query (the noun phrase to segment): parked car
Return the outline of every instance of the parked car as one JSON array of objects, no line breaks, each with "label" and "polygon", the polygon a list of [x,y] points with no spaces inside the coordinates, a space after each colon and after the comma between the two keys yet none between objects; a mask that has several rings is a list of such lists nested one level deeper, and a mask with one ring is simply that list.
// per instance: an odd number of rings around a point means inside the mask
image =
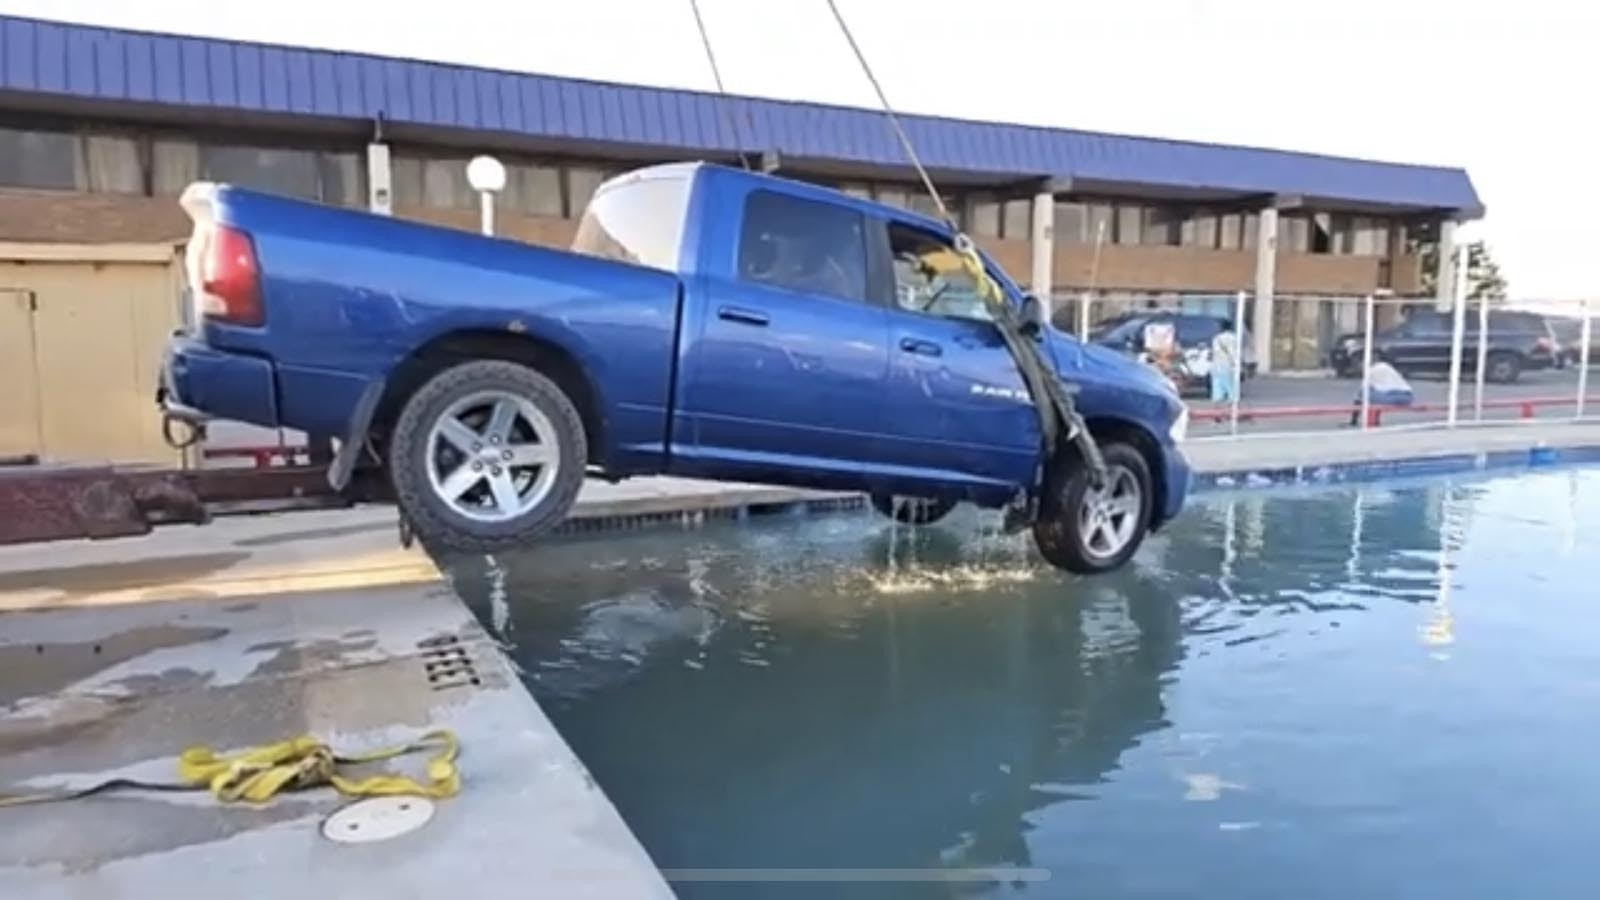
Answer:
[{"label": "parked car", "polygon": [[[1210,392],[1209,359],[1211,342],[1228,320],[1218,316],[1162,310],[1147,310],[1122,314],[1103,321],[1091,332],[1090,338],[1095,344],[1141,359],[1147,352],[1144,342],[1145,329],[1151,324],[1169,324],[1173,326],[1175,339],[1184,356],[1193,359],[1198,356],[1204,365],[1185,364],[1182,371],[1194,373],[1182,379],[1179,389],[1186,393],[1206,394]],[[1247,329],[1240,328],[1239,343],[1242,348],[1242,372],[1244,379],[1254,377],[1257,367],[1255,352]]]},{"label": "parked car", "polygon": [[[1490,311],[1484,380],[1499,383],[1514,383],[1524,371],[1549,368],[1556,364],[1556,338],[1544,316],[1533,313],[1512,311]],[[1426,310],[1414,312],[1402,324],[1377,332],[1373,344],[1373,358],[1388,362],[1403,374],[1426,373],[1449,374],[1454,322],[1450,314]],[[1330,365],[1342,378],[1359,376],[1363,357],[1363,334],[1356,333],[1339,336],[1330,353]],[[1478,356],[1478,322],[1470,314],[1463,335],[1462,372],[1475,373]]]},{"label": "parked car", "polygon": [[[480,551],[520,544],[550,530],[566,516],[587,473],[610,480],[657,474],[867,492],[879,507],[909,521],[931,521],[961,500],[1018,513],[1050,563],[1088,573],[1124,564],[1146,534],[1180,512],[1190,473],[1179,446],[1188,410],[1165,382],[1121,355],[1075,341],[1038,321],[1014,325],[1038,307],[989,259],[982,260],[1010,306],[1003,335],[983,303],[946,226],[926,217],[789,180],[699,163],[643,168],[603,184],[580,222],[571,253],[220,186],[193,185],[182,202],[195,224],[185,261],[198,306],[195,329],[170,340],[160,401],[169,417],[199,424],[213,416],[342,437],[329,479],[344,490],[357,463],[373,459],[412,528],[434,545]],[[1006,338],[1035,341],[1045,364],[1077,388],[1075,399],[1105,462],[1104,479],[1093,478],[1077,451],[1041,447],[1042,422]]]}]

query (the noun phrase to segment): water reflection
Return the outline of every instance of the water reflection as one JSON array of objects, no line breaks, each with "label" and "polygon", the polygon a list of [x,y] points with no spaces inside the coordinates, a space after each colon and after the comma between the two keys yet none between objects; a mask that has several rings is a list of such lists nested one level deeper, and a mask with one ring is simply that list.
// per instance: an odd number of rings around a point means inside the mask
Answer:
[{"label": "water reflection", "polygon": [[[1307,839],[1325,820],[1296,821],[1296,804],[1345,804],[1361,790],[1325,797],[1323,783],[1283,768],[1283,754],[1312,766],[1324,751],[1306,733],[1331,728],[1338,744],[1370,724],[1320,720],[1331,708],[1429,689],[1392,637],[1411,633],[1437,665],[1459,649],[1456,608],[1477,579],[1505,579],[1479,567],[1463,578],[1461,559],[1507,535],[1565,549],[1585,544],[1576,502],[1568,523],[1507,519],[1507,491],[1527,491],[1523,481],[1212,496],[1153,541],[1128,570],[1092,581],[1064,577],[1037,564],[1023,539],[994,534],[992,522],[972,514],[931,530],[895,530],[868,515],[721,524],[682,533],[647,532],[552,544],[520,555],[448,561],[459,592],[505,641],[525,678],[659,864],[669,868],[1049,867],[1053,881],[1025,887],[1038,896],[1185,895],[1195,872],[1214,870],[1215,884],[1301,886]],[[949,896],[982,888],[927,885],[679,885],[683,896]],[[1600,493],[1595,478],[1559,472],[1536,490]],[[1385,798],[1374,794],[1351,822],[1393,824]],[[1241,843],[1204,849],[1219,834],[1278,842],[1239,857]],[[1180,869],[1145,870],[1158,859]]]}]

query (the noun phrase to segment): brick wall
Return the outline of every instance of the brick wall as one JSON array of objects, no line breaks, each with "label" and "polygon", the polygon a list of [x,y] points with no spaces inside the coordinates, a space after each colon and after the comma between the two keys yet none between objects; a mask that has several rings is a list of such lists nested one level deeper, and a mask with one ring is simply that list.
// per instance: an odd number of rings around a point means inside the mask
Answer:
[{"label": "brick wall", "polygon": [[[1054,287],[1062,292],[1087,288],[1092,281],[1098,289],[1162,292],[1228,292],[1254,289],[1256,257],[1254,249],[1230,250],[1175,246],[1103,245],[1096,265],[1094,245],[1058,244],[1055,249]],[[1282,293],[1360,296],[1379,287],[1382,257],[1297,253],[1283,252],[1277,259],[1276,290]],[[979,239],[980,245],[1013,277],[1026,284],[1031,274],[1031,245],[1027,240]],[[1392,283],[1397,293],[1416,293],[1418,264],[1415,256],[1401,256],[1394,264]]]},{"label": "brick wall", "polygon": [[190,222],[173,198],[155,198],[131,195],[8,190],[0,190],[0,242],[101,244],[106,243],[162,243],[182,240],[190,233]]},{"label": "brick wall", "polygon": [[[497,214],[496,225],[497,233],[501,236],[529,243],[559,248],[569,247],[577,227],[577,221],[558,217],[531,216],[501,212]],[[402,207],[395,210],[397,217],[419,222],[474,231],[480,228],[480,213],[475,210],[464,210]]]}]

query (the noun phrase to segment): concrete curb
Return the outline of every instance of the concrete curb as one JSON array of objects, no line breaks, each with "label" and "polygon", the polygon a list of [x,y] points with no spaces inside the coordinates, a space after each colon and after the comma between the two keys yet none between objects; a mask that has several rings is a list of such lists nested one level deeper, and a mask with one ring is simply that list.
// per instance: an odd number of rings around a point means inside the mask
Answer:
[{"label": "concrete curb", "polygon": [[1247,488],[1356,483],[1494,470],[1541,468],[1555,466],[1600,463],[1600,445],[1564,447],[1536,447],[1523,450],[1480,451],[1440,455],[1422,455],[1381,460],[1250,468],[1197,473],[1191,489],[1195,492]]}]

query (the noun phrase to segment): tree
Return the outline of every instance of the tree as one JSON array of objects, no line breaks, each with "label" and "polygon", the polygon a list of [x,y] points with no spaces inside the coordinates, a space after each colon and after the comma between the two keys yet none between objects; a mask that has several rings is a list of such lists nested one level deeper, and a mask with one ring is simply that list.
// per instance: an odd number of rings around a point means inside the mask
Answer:
[{"label": "tree", "polygon": [[[1470,305],[1484,299],[1491,305],[1504,304],[1508,297],[1508,284],[1485,241],[1478,240],[1464,246],[1467,252],[1467,298]],[[1435,241],[1418,247],[1421,269],[1421,286],[1423,294],[1436,295],[1438,246]]]},{"label": "tree", "polygon": [[1467,245],[1468,255],[1467,280],[1468,284],[1467,297],[1470,303],[1481,301],[1494,305],[1503,305],[1508,299],[1508,284],[1491,254],[1487,244],[1480,240]]}]

